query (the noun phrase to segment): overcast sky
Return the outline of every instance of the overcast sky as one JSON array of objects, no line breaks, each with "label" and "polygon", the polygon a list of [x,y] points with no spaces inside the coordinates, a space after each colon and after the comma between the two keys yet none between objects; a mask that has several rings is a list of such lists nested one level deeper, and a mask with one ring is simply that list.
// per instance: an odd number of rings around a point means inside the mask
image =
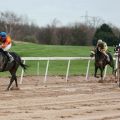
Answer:
[{"label": "overcast sky", "polygon": [[0,11],[4,11],[3,12],[8,10],[14,12],[19,15],[26,15],[30,19],[40,26],[44,26],[51,23],[54,20],[52,19],[56,19],[59,20],[59,24],[62,25],[66,25],[70,23],[73,23],[82,21],[83,19],[81,16],[87,15],[93,17],[99,17],[107,22],[113,23],[112,24],[120,27],[120,0],[0,0]]}]

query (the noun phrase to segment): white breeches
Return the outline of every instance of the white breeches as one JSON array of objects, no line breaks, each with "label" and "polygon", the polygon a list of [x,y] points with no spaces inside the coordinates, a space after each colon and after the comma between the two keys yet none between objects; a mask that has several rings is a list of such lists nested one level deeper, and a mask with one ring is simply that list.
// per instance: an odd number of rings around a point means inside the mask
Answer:
[{"label": "white breeches", "polygon": [[3,49],[4,51],[8,51],[11,47],[11,43],[4,48]]}]

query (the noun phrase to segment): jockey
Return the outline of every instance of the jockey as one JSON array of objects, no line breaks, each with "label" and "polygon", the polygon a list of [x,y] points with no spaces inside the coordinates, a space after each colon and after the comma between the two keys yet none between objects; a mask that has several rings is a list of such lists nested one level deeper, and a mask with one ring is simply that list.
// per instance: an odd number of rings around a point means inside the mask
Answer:
[{"label": "jockey", "polygon": [[96,47],[92,50],[91,51],[91,55],[89,56],[94,56],[95,54],[96,49],[98,49],[100,51],[98,46],[102,44],[104,42],[101,40],[102,39],[98,40]]},{"label": "jockey", "polygon": [[108,63],[110,60],[109,55],[106,53],[108,49],[107,43],[103,41],[100,39],[99,39],[97,43],[96,49],[97,47],[98,49],[98,50],[104,54],[107,58]]},{"label": "jockey", "polygon": [[120,42],[119,45],[118,44],[114,50],[117,54],[120,48]]},{"label": "jockey", "polygon": [[115,52],[115,54],[113,55],[118,56],[120,57],[120,42],[119,45],[116,46],[114,50]]},{"label": "jockey", "polygon": [[0,45],[1,43],[0,47],[3,51],[3,52],[7,57],[10,63],[11,62],[14,60],[12,56],[13,55],[10,55],[8,51],[11,47],[12,43],[10,42],[12,42],[10,36],[5,33],[7,32],[0,32]]}]

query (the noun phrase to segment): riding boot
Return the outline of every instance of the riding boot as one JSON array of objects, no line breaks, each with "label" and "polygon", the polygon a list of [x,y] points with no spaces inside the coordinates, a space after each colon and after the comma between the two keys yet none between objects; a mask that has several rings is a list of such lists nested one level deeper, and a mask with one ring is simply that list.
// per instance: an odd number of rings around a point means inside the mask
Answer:
[{"label": "riding boot", "polygon": [[110,62],[110,58],[108,54],[104,51],[103,52],[103,53],[106,57],[108,62]]},{"label": "riding boot", "polygon": [[7,57],[10,63],[11,62],[15,59],[12,57],[13,56],[8,53],[10,52],[5,51],[4,52]]},{"label": "riding boot", "polygon": [[110,62],[110,58],[108,54],[105,56],[107,57],[107,61]]}]

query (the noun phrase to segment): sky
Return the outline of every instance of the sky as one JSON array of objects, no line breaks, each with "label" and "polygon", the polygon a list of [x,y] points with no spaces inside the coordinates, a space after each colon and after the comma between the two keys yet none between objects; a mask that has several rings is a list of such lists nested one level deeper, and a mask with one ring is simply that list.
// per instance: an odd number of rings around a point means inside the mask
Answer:
[{"label": "sky", "polygon": [[95,17],[97,17],[103,20],[108,23],[112,23],[113,25],[118,26],[120,27],[120,13],[119,15],[120,7],[120,0],[0,0],[0,11],[4,12],[5,11],[10,11],[16,13],[17,15],[21,15],[26,16],[32,21],[36,24],[40,26],[46,26],[47,24],[51,24],[54,19],[57,20],[57,24],[62,25],[67,25],[72,23],[84,21],[85,19],[86,18],[82,16],[89,16],[88,19]]}]

